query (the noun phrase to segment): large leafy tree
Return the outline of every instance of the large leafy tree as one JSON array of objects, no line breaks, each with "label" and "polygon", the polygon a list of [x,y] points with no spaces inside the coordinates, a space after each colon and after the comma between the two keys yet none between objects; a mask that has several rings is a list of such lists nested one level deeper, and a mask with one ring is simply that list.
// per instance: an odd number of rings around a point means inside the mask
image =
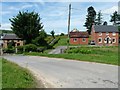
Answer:
[{"label": "large leafy tree", "polygon": [[54,30],[53,30],[50,32],[53,38],[55,38],[54,34],[55,34]]},{"label": "large leafy tree", "polygon": [[18,16],[16,16],[11,19],[10,19],[12,27],[11,28],[15,34],[19,37],[24,39],[24,41],[25,39],[27,44],[28,44],[32,42],[32,40],[33,40],[37,37],[39,36],[39,32],[43,27],[42,23],[40,22],[41,18],[40,18],[38,13],[32,12],[27,12],[29,11],[23,12],[25,11],[21,12],[21,11],[16,15]]},{"label": "large leafy tree", "polygon": [[96,21],[95,24],[97,25],[101,25],[102,23],[102,14],[100,10],[97,15],[97,17],[95,21]]},{"label": "large leafy tree", "polygon": [[86,19],[85,25],[84,25],[87,29],[88,33],[90,34],[93,23],[95,23],[96,13],[96,12],[92,6],[88,8],[87,11],[88,13]]},{"label": "large leafy tree", "polygon": [[[112,16],[111,14],[111,18],[110,22],[113,22],[113,25],[118,25],[119,35],[120,33],[120,14],[116,13],[118,12],[116,10],[113,14]],[[118,21],[118,22],[117,23],[117,21]]]},{"label": "large leafy tree", "polygon": [[114,25],[116,25],[116,21],[118,20],[118,16],[119,16],[116,10],[113,14],[112,16],[111,14],[111,18],[110,22],[113,22]]},{"label": "large leafy tree", "polygon": [[46,32],[42,29],[39,33],[39,36],[33,40],[32,39],[32,43],[38,46],[47,46],[48,45],[46,40],[45,39],[47,36]]}]

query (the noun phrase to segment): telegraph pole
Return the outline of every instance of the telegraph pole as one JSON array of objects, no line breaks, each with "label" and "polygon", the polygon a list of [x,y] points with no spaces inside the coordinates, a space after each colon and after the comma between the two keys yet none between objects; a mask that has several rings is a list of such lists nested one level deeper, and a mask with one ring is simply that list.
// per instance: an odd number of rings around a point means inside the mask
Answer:
[{"label": "telegraph pole", "polygon": [[70,25],[71,13],[71,4],[69,4],[69,10],[68,23],[68,42],[67,40],[68,44],[67,49],[69,48],[69,36],[70,38],[69,34],[70,30]]}]

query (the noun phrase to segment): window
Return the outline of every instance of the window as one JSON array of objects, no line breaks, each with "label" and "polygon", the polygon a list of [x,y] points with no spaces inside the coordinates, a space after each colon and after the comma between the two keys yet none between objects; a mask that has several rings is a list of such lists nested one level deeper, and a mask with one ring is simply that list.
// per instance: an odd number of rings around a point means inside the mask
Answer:
[{"label": "window", "polygon": [[86,39],[84,38],[81,40],[84,42],[86,42]]},{"label": "window", "polygon": [[114,36],[117,34],[114,32],[111,34]]},{"label": "window", "polygon": [[112,41],[114,43],[116,43],[116,38],[113,38]]},{"label": "window", "polygon": [[73,41],[76,42],[77,42],[77,38],[74,38]]},{"label": "window", "polygon": [[109,35],[108,31],[107,33],[106,31],[106,35]]},{"label": "window", "polygon": [[99,38],[98,41],[100,43],[102,43],[102,38]]},{"label": "window", "polygon": [[99,36],[102,36],[102,34],[103,33],[99,32]]}]

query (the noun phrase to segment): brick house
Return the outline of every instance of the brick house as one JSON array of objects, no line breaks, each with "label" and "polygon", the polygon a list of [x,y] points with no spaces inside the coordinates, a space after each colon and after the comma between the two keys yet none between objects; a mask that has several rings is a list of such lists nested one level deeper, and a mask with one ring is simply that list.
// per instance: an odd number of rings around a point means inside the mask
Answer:
[{"label": "brick house", "polygon": [[96,45],[112,46],[118,46],[118,42],[119,44],[118,40],[119,41],[118,35],[119,37],[118,28],[116,26],[108,25],[93,25],[92,28],[91,33],[91,37],[92,41],[94,41]]},{"label": "brick house", "polygon": [[81,32],[76,29],[75,29],[71,31],[70,34],[70,44],[76,44],[77,45],[78,44],[83,45],[87,45],[88,44],[88,40],[89,36],[87,32]]},{"label": "brick house", "polygon": [[12,42],[13,42],[13,45],[14,47],[19,46],[23,46],[23,39],[19,38],[14,34],[6,34],[4,35],[3,35],[1,39],[3,43],[2,44],[3,48],[7,48],[9,43]]}]

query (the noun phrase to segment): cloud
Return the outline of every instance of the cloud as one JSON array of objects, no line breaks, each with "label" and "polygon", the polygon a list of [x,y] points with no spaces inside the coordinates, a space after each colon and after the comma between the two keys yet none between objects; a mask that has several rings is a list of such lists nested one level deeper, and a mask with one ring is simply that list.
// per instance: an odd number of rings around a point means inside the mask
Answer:
[{"label": "cloud", "polygon": [[11,6],[7,8],[10,10],[18,10],[20,9],[15,7],[15,6]]},{"label": "cloud", "polygon": [[1,10],[0,15],[4,15],[12,13],[9,11],[2,11]]},{"label": "cloud", "polygon": [[[118,2],[120,0],[45,0],[43,1],[46,2]],[[44,0],[25,0],[24,1],[22,0],[2,0],[2,2],[40,2]]]},{"label": "cloud", "polygon": [[11,30],[11,27],[10,29],[11,25],[10,23],[2,23],[0,29],[7,30]]},{"label": "cloud", "polygon": [[25,5],[24,5],[20,8],[23,9],[30,8],[34,6],[32,5],[27,4]]},{"label": "cloud", "polygon": [[111,14],[116,11],[118,11],[118,6],[113,6],[113,7],[105,9],[106,10],[102,10],[102,13],[110,15]]},{"label": "cloud", "polygon": [[18,5],[17,7],[15,6],[11,6],[7,8],[10,10],[17,10],[17,11],[21,9],[24,9],[33,7],[34,6],[26,3],[22,5]]}]

